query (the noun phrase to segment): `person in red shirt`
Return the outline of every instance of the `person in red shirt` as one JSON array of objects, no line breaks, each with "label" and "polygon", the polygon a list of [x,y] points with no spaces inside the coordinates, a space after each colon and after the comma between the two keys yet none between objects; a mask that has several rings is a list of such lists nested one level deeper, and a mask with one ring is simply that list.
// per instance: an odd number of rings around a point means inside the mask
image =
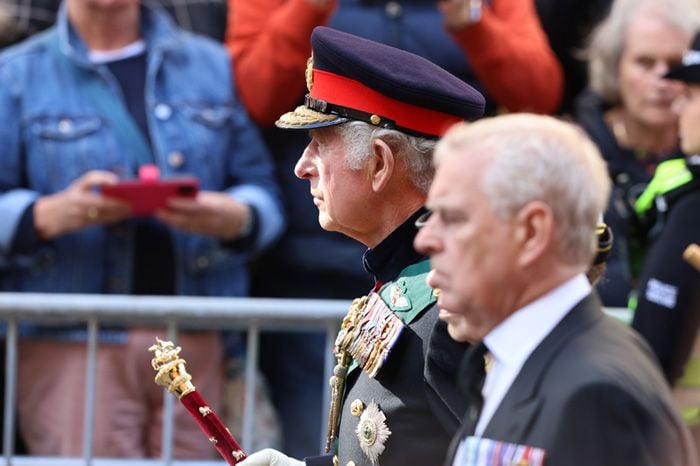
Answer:
[{"label": "person in red shirt", "polygon": [[[499,106],[509,111],[529,111],[539,113],[553,113],[557,109],[562,97],[564,82],[562,69],[548,42],[538,18],[533,1],[496,0],[485,2],[480,9],[474,8],[475,0],[411,1],[395,2],[327,0],[229,0],[226,45],[234,59],[234,68],[241,96],[254,120],[264,126],[271,125],[283,111],[299,101],[304,89],[304,83],[299,71],[304,69],[310,50],[308,38],[314,26],[327,24],[341,30],[399,47],[426,57],[461,78],[486,90],[486,95]],[[396,29],[393,35],[369,30],[375,24],[383,24]],[[450,47],[463,53],[461,58],[443,51]],[[422,14],[425,27],[420,27],[420,18],[413,25],[412,18]]]}]

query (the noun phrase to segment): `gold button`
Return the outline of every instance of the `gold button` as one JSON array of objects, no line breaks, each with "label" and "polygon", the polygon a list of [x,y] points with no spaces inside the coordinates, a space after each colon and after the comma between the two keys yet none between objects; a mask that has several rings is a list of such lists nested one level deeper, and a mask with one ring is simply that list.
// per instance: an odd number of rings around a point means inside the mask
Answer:
[{"label": "gold button", "polygon": [[347,464],[347,466],[355,466],[355,465],[354,461],[349,461]]},{"label": "gold button", "polygon": [[351,403],[351,405],[350,410],[352,415],[357,417],[361,415],[364,410],[364,404],[361,400],[357,399]]}]

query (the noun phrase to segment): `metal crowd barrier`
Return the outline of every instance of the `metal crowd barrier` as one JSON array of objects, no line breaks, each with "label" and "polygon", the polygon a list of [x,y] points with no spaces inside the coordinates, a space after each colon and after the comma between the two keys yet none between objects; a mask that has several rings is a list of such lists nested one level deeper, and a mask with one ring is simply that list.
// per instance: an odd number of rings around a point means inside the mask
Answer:
[{"label": "metal crowd barrier", "polygon": [[[260,330],[321,330],[326,332],[326,359],[324,381],[330,377],[333,365],[332,346],[340,323],[351,302],[342,300],[180,297],[166,297],[105,295],[0,293],[0,323],[6,322],[6,362],[4,412],[3,459],[6,466],[183,466],[187,465],[208,466],[221,466],[224,461],[177,461],[172,458],[174,396],[164,397],[163,436],[163,451],[161,459],[106,459],[92,457],[93,440],[91,427],[94,417],[95,383],[95,364],[98,326],[102,324],[127,322],[137,325],[167,327],[167,339],[174,340],[179,328],[223,329],[239,329],[247,331],[247,346],[245,376],[245,397],[242,434],[243,450],[251,452],[255,395],[254,391],[258,353],[258,339]],[[82,458],[14,456],[15,412],[18,329],[18,322],[65,323],[86,323],[88,331],[87,346],[88,350],[84,428],[84,449]],[[628,322],[632,316],[627,309],[610,308],[605,311],[617,319]],[[320,421],[322,434],[326,429],[326,408]],[[324,390],[323,407],[328,405],[328,390]]]},{"label": "metal crowd barrier", "polygon": [[[98,327],[102,324],[127,322],[132,325],[167,327],[167,339],[174,340],[179,329],[239,329],[247,331],[247,346],[245,376],[245,395],[242,434],[243,450],[251,452],[255,398],[255,382],[258,352],[258,339],[260,330],[318,330],[326,332],[326,346],[325,381],[330,377],[334,363],[331,350],[339,325],[351,302],[342,300],[184,297],[58,294],[0,293],[0,323],[6,323],[6,356],[4,414],[3,457],[5,465],[26,466],[139,466],[222,465],[224,461],[179,461],[172,459],[174,395],[164,397],[162,457],[158,459],[104,459],[92,457],[93,440],[91,427],[94,417],[95,383],[95,369]],[[13,452],[16,423],[15,416],[18,324],[23,322],[60,323],[85,323],[88,331],[86,392],[84,426],[84,450],[81,458],[18,456]],[[324,390],[323,407],[328,405],[328,391]],[[326,419],[320,419],[323,433],[326,429]]]}]

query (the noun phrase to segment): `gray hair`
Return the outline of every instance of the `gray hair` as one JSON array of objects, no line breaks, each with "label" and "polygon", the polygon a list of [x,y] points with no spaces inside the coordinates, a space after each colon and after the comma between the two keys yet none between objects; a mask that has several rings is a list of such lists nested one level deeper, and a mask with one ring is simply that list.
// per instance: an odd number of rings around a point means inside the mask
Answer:
[{"label": "gray hair", "polygon": [[620,92],[618,78],[618,68],[625,45],[626,37],[630,24],[640,12],[651,11],[659,18],[682,31],[690,38],[700,29],[700,3],[696,0],[615,0],[608,15],[594,30],[591,36],[589,47],[585,54],[589,64],[589,76],[591,88],[607,102],[613,104],[620,103]]},{"label": "gray hair", "polygon": [[402,159],[406,166],[410,181],[422,191],[427,193],[434,175],[434,168],[432,164],[432,155],[436,144],[435,140],[413,136],[394,130],[381,128],[359,121],[353,121],[338,126],[338,131],[346,146],[346,165],[355,171],[363,168],[372,152],[370,143],[375,139],[381,139],[390,147],[398,159]]},{"label": "gray hair", "polygon": [[556,249],[559,256],[564,262],[589,266],[597,247],[596,230],[600,214],[606,207],[610,191],[610,182],[605,164],[597,148],[581,129],[571,124],[549,117],[530,114],[513,114],[483,119],[468,125],[455,125],[438,144],[435,155],[437,164],[447,153],[463,155],[464,149],[488,155],[490,162],[480,186],[486,196],[495,215],[503,221],[511,220],[528,202],[539,201],[546,203],[552,211],[557,227]]}]

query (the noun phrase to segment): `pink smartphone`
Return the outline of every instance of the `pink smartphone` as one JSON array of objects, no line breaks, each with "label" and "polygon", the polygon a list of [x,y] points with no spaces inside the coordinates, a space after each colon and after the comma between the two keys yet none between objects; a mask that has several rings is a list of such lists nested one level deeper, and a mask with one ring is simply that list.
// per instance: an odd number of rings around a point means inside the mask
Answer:
[{"label": "pink smartphone", "polygon": [[117,198],[130,203],[133,216],[146,216],[151,215],[157,210],[166,206],[167,200],[174,197],[194,198],[197,194],[199,189],[199,184],[197,178],[186,177],[180,178],[149,180],[127,180],[114,185],[104,185],[101,189],[103,195]]}]

